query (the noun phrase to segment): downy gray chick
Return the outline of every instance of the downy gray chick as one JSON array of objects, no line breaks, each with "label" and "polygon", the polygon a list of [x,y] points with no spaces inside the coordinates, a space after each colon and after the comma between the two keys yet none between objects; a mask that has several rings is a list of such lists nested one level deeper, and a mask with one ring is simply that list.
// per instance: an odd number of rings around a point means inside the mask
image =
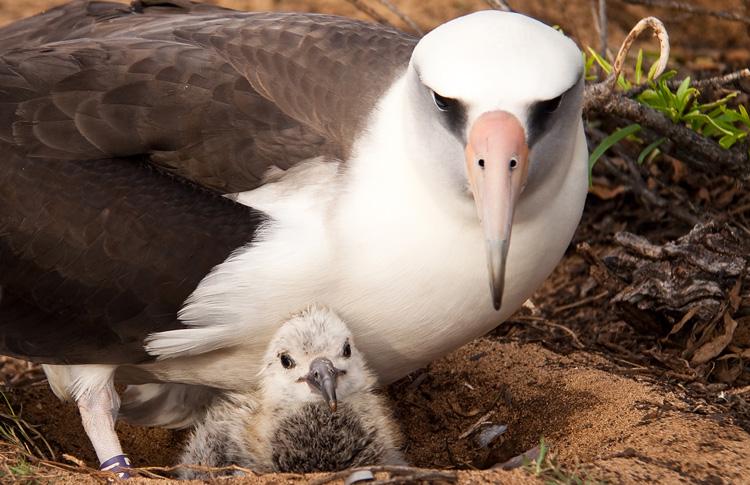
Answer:
[{"label": "downy gray chick", "polygon": [[[400,435],[382,397],[374,392],[376,381],[354,344],[350,331],[336,314],[324,307],[312,306],[284,323],[273,337],[265,354],[260,386],[255,392],[242,394],[227,394],[217,400],[194,430],[181,458],[181,463],[217,467],[235,464],[261,473],[274,472],[305,472],[342,470],[350,467],[379,464],[405,464],[399,449]],[[182,478],[208,478],[211,474],[185,468],[180,472]]]}]

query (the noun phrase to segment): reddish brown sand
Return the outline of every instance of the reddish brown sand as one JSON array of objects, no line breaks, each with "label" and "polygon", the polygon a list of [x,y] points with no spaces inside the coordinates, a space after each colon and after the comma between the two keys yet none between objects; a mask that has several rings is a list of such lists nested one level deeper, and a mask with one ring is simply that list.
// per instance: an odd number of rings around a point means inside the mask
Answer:
[{"label": "reddish brown sand", "polygon": [[[612,366],[607,360],[582,351],[565,357],[534,344],[501,343],[488,339],[481,339],[438,361],[423,371],[426,377],[401,381],[388,389],[407,444],[407,459],[414,465],[430,468],[466,469],[484,468],[506,460],[535,446],[544,435],[562,466],[579,476],[621,483],[675,483],[683,479],[711,483],[737,483],[750,478],[746,457],[750,455],[750,434],[731,423],[692,408],[680,391],[668,390],[651,382],[641,382],[604,369]],[[13,391],[12,399],[23,404],[22,417],[37,426],[58,454],[67,453],[94,465],[96,460],[72,404],[60,404],[43,384]],[[124,447],[139,466],[167,466],[173,464],[186,433],[117,425]],[[474,433],[462,438],[467,430],[481,418],[483,422],[508,425],[508,430],[487,450],[476,445]],[[522,479],[525,473],[518,469],[512,472],[468,471],[461,476],[467,480]],[[273,481],[279,477],[263,476],[262,480]],[[71,475],[71,481],[82,477]]]}]

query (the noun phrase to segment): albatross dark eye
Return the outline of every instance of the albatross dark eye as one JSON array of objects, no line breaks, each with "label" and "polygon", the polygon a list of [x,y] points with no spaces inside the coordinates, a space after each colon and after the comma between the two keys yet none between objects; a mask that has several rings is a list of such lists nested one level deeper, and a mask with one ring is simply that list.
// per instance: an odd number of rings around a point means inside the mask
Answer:
[{"label": "albatross dark eye", "polygon": [[434,91],[432,91],[433,98],[436,105],[439,110],[444,111],[448,111],[455,105],[456,101],[455,99],[448,98],[440,95]]},{"label": "albatross dark eye", "polygon": [[562,95],[557,97],[549,100],[543,101],[537,103],[537,108],[539,113],[550,114],[557,110],[560,104],[562,99]]},{"label": "albatross dark eye", "polygon": [[537,140],[548,128],[553,119],[556,112],[560,105],[564,94],[554,98],[537,102],[531,105],[529,114],[528,129],[528,143],[531,147]]},{"label": "albatross dark eye", "polygon": [[296,365],[294,360],[293,360],[288,354],[284,353],[280,355],[280,361],[282,366],[286,369],[290,369],[294,367]]},{"label": "albatross dark eye", "polygon": [[342,353],[343,357],[347,358],[351,357],[351,347],[349,342],[347,341],[346,341],[343,347],[343,351]]}]

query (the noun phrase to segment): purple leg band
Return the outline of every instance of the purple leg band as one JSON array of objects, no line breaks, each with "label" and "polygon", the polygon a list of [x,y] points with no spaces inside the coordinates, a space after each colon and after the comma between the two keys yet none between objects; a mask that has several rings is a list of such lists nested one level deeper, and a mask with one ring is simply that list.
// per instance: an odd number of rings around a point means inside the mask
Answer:
[{"label": "purple leg band", "polygon": [[118,474],[119,478],[129,478],[130,476],[127,470],[131,467],[131,463],[129,459],[126,455],[116,455],[102,463],[100,466],[100,470],[105,471],[110,471]]}]

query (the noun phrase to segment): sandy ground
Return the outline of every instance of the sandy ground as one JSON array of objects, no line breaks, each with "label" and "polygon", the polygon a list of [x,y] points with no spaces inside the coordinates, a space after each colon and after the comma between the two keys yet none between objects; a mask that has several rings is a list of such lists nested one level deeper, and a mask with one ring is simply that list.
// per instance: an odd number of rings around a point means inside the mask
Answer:
[{"label": "sandy ground", "polygon": [[[676,483],[683,481],[698,483],[741,483],[750,478],[746,457],[750,455],[750,435],[722,414],[695,405],[683,391],[648,378],[636,379],[626,376],[608,360],[585,351],[563,356],[535,344],[503,343],[487,337],[476,341],[389,388],[395,414],[407,442],[406,456],[410,463],[419,467],[468,470],[481,469],[501,463],[537,445],[541,436],[547,440],[564,470],[579,477],[616,483]],[[36,425],[59,455],[66,452],[93,466],[95,458],[72,404],[60,405],[43,383],[10,392],[12,401],[23,404],[22,416]],[[123,445],[138,466],[167,466],[174,463],[186,434],[158,429],[138,428],[119,423],[118,429]],[[520,480],[530,478],[521,471],[466,471],[461,481],[507,479]],[[477,445],[476,436],[491,424],[505,424],[509,429],[487,449]],[[479,419],[484,423],[473,433],[466,433]],[[262,477],[254,477],[247,480],[254,483]],[[271,482],[279,477],[263,477]],[[68,478],[81,479],[80,474]]]},{"label": "sandy ground", "polygon": [[[408,460],[416,466],[458,470],[461,483],[538,483],[525,471],[479,471],[534,448],[544,436],[566,473],[612,483],[750,483],[750,427],[718,403],[723,388],[712,394],[712,399],[697,398],[690,387],[662,373],[652,373],[614,357],[593,344],[605,300],[593,300],[583,322],[575,328],[584,344],[571,346],[569,334],[543,326],[536,334],[514,333],[520,321],[475,342],[387,389],[406,439]],[[693,72],[719,71],[749,62],[747,31],[740,25],[611,2],[610,46],[616,46],[633,23],[646,12],[662,16],[670,30],[676,58]],[[7,391],[25,420],[38,426],[61,461],[64,452],[94,466],[96,459],[81,427],[74,405],[58,403],[44,382]],[[509,2],[514,8],[559,25],[584,45],[597,45],[589,1],[521,0]],[[167,466],[173,464],[186,433],[117,425],[123,445],[138,466]],[[572,252],[532,300],[548,309],[576,301],[589,291],[584,264]],[[451,17],[487,7],[481,0],[439,0],[427,2],[393,1],[425,30]],[[344,0],[222,0],[213,2],[238,9],[319,11],[368,18]],[[50,0],[0,0],[0,25],[63,2]],[[41,482],[72,483],[95,482],[89,475],[63,472],[43,466],[33,478]],[[505,424],[509,429],[486,449],[477,445],[476,435],[491,424]],[[271,476],[244,478],[247,483],[305,481],[311,477]],[[739,9],[741,0],[716,2],[696,2],[716,8]],[[598,218],[579,238],[604,229]],[[588,201],[587,213],[603,211],[596,199]],[[611,338],[617,346],[619,327],[610,327]],[[387,11],[381,12],[397,26],[405,27]],[[481,419],[476,432],[466,432]]]}]

